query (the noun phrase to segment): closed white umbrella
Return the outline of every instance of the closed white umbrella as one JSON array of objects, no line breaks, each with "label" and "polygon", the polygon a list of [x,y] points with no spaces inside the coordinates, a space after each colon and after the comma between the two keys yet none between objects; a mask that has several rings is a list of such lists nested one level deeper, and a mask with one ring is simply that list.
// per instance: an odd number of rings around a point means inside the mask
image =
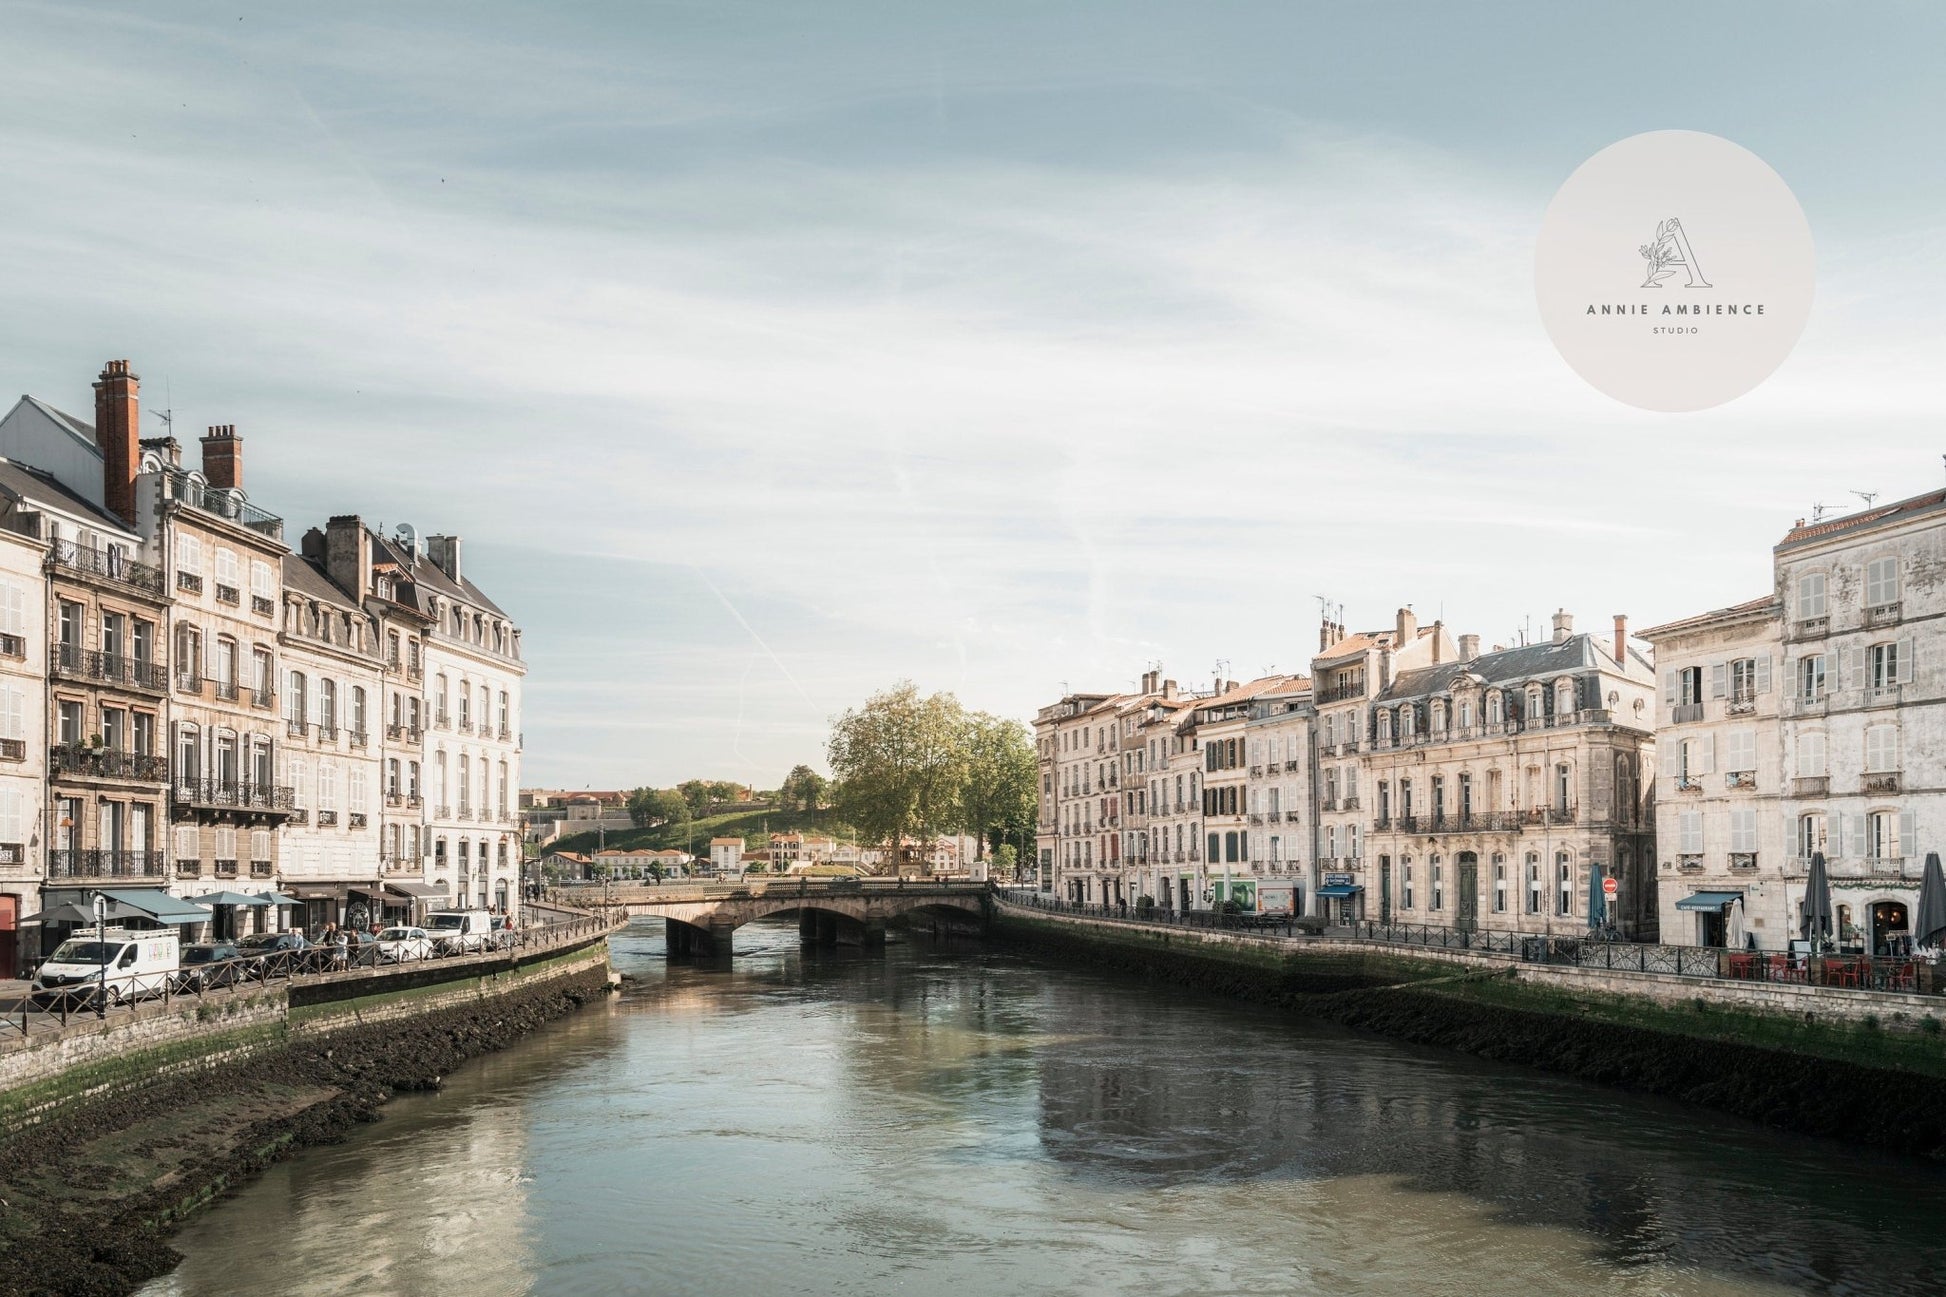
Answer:
[{"label": "closed white umbrella", "polygon": [[1739,897],[1729,905],[1726,926],[1726,947],[1732,950],[1743,950],[1748,944],[1745,927],[1744,901]]}]

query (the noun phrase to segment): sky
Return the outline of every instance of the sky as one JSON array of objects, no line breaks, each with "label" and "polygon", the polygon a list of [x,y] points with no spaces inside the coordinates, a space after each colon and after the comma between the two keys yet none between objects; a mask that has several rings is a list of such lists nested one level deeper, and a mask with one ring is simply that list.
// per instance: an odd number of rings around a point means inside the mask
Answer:
[{"label": "sky", "polygon": [[[1308,667],[1324,597],[1356,628],[1388,625],[1400,604],[1493,644],[1544,633],[1557,607],[1604,635],[1615,613],[1642,627],[1765,593],[1771,547],[1796,518],[1945,484],[1946,154],[1946,10],[1933,4],[1181,4],[663,3],[284,6],[0,3],[10,59],[0,86],[0,382],[86,417],[102,360],[127,356],[142,377],[147,434],[167,407],[186,443],[217,422],[246,438],[246,486],[297,535],[336,512],[464,536],[467,573],[525,628],[525,784],[579,789],[723,777],[771,787],[798,761],[820,766],[830,718],[902,678],[1022,720],[1067,689],[1127,689],[1153,664],[1186,685]],[[1797,351],[1765,385],[1716,410],[1672,416],[1629,409],[1582,384],[1548,344],[1533,298],[1533,239],[1552,193],[1585,158],[1624,136],[1665,127],[1716,132],[1759,154],[1797,193],[1818,246],[1818,300]]]}]

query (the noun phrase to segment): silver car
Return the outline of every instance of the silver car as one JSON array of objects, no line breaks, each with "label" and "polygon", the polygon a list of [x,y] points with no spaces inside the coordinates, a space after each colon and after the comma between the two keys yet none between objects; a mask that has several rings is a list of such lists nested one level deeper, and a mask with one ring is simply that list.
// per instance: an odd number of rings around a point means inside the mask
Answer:
[{"label": "silver car", "polygon": [[403,962],[430,959],[433,953],[433,940],[423,928],[394,925],[378,932],[376,943],[378,959],[387,962]]}]

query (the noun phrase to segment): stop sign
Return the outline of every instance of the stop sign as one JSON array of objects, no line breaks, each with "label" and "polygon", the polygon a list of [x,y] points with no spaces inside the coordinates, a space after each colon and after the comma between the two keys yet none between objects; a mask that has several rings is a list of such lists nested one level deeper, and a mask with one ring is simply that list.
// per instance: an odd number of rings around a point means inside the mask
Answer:
[{"label": "stop sign", "polygon": [[1611,897],[1615,896],[1619,890],[1619,883],[1617,879],[1612,877],[1603,878],[1602,888],[1605,895]]}]

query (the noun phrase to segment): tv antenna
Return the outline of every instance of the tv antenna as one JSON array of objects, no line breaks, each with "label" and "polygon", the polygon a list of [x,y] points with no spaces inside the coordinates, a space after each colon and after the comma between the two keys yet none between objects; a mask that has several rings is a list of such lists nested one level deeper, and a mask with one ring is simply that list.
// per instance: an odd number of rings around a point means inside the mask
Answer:
[{"label": "tv antenna", "polygon": [[1814,502],[1812,522],[1816,523],[1822,520],[1826,513],[1835,512],[1837,507]]},{"label": "tv antenna", "polygon": [[173,420],[172,393],[169,379],[165,376],[165,403],[164,408],[156,412],[156,416],[164,426],[167,435],[173,437]]},{"label": "tv antenna", "polygon": [[1873,503],[1880,493],[1878,492],[1868,492],[1853,490],[1851,493],[1861,498],[1864,502],[1867,509],[1871,508]]},{"label": "tv antenna", "polygon": [[1342,603],[1334,601],[1327,596],[1320,594],[1314,596],[1320,604],[1320,617],[1323,622],[1333,625],[1340,625],[1343,621],[1343,607]]}]

